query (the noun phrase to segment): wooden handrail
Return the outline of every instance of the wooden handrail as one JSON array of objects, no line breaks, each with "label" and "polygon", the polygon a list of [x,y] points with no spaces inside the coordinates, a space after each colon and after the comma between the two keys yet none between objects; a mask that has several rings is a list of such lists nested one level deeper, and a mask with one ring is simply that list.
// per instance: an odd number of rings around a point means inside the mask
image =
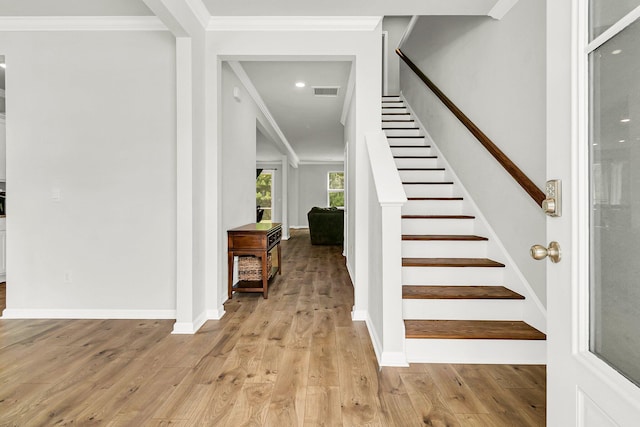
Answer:
[{"label": "wooden handrail", "polygon": [[540,206],[546,197],[543,191],[538,188],[514,162],[485,135],[455,104],[401,51],[399,47],[396,52],[400,57],[443,103],[477,139],[498,162],[516,181],[533,200]]}]

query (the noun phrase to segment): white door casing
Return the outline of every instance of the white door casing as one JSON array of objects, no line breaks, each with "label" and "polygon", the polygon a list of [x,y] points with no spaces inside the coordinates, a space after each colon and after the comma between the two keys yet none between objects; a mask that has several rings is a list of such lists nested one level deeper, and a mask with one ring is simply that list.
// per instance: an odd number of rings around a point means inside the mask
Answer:
[{"label": "white door casing", "polygon": [[[588,53],[595,48],[594,42],[589,46],[587,36],[588,12],[588,0],[557,1],[547,0],[547,178],[562,180],[564,196],[562,217],[547,218],[547,243],[555,240],[561,244],[563,259],[558,265],[549,263],[547,271],[548,345],[547,418],[549,426],[636,426],[640,417],[640,389],[599,358],[589,351],[589,262],[589,220],[590,210],[589,183],[589,134],[588,107],[589,95]],[[619,22],[602,35],[608,37],[625,26],[625,22]]]}]

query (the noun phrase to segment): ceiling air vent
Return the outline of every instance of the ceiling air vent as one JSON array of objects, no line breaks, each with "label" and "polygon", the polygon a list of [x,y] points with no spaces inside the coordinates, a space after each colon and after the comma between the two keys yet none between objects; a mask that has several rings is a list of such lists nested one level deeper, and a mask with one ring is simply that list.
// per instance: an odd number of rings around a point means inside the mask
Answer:
[{"label": "ceiling air vent", "polygon": [[339,87],[337,86],[313,86],[314,96],[321,97],[337,97],[339,89]]}]

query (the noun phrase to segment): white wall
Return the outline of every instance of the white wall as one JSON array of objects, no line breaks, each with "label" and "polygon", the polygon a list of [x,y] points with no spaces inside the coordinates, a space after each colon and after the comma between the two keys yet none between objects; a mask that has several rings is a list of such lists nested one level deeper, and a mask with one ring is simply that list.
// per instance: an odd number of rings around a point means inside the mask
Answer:
[{"label": "white wall", "polygon": [[[174,317],[176,304],[175,267],[176,175],[175,38],[167,32],[0,32],[0,48],[7,60],[6,83],[12,98],[8,99],[12,118],[7,124],[7,179],[10,183],[11,214],[7,220],[7,316],[132,317]],[[51,197],[59,192],[59,202]]]},{"label": "white wall", "polygon": [[4,117],[0,117],[0,180],[5,182],[6,178],[6,121]]},{"label": "white wall", "polygon": [[356,141],[355,112],[355,94],[356,88],[353,94],[345,120],[344,135],[346,149],[345,168],[345,205],[345,220],[346,224],[344,253],[346,256],[346,265],[352,280],[354,280],[355,264],[355,239],[353,233],[355,229],[355,212],[356,208],[355,201],[355,180],[356,154],[354,141]]},{"label": "white wall", "polygon": [[[520,0],[501,21],[480,17],[421,17],[403,50],[448,97],[496,143],[541,189],[546,179],[545,112],[545,3],[534,0]],[[534,261],[529,256],[529,246],[545,239],[545,216],[535,203],[411,71],[404,64],[401,68],[401,90],[490,223],[541,301],[546,302],[545,263]]]},{"label": "white wall", "polygon": [[412,17],[394,16],[387,16],[383,18],[382,29],[387,32],[387,44],[386,48],[387,60],[387,69],[386,67],[387,76],[386,80],[387,84],[387,89],[385,95],[397,95],[400,91],[399,75],[400,69],[400,59],[395,50],[398,46],[407,26]]},{"label": "white wall", "polygon": [[328,173],[344,171],[344,167],[343,163],[337,163],[333,164],[311,165],[300,165],[298,169],[298,215],[294,224],[300,227],[308,227],[307,213],[314,207],[328,207],[328,202],[327,198],[328,190]]},{"label": "white wall", "polygon": [[[223,161],[221,165],[222,219],[222,232],[249,223],[255,222],[256,202],[256,124],[257,118],[261,113],[251,97],[227,63],[222,63],[222,86],[220,94],[222,121],[221,153]],[[223,277],[227,277],[227,264],[226,239],[224,239],[224,250],[220,255],[220,265]],[[240,90],[240,100],[235,99],[233,95],[234,86]]]}]

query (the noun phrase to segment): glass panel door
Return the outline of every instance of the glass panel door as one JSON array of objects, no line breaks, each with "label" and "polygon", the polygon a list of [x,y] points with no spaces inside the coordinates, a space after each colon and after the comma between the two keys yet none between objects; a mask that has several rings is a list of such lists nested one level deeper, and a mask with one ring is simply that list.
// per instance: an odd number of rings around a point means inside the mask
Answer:
[{"label": "glass panel door", "polygon": [[[590,115],[590,207],[590,351],[635,383],[640,385],[640,21],[636,21],[589,53]],[[601,20],[593,18],[607,8],[607,13],[620,15],[634,7],[628,2],[592,1],[592,35],[600,30]]]}]

